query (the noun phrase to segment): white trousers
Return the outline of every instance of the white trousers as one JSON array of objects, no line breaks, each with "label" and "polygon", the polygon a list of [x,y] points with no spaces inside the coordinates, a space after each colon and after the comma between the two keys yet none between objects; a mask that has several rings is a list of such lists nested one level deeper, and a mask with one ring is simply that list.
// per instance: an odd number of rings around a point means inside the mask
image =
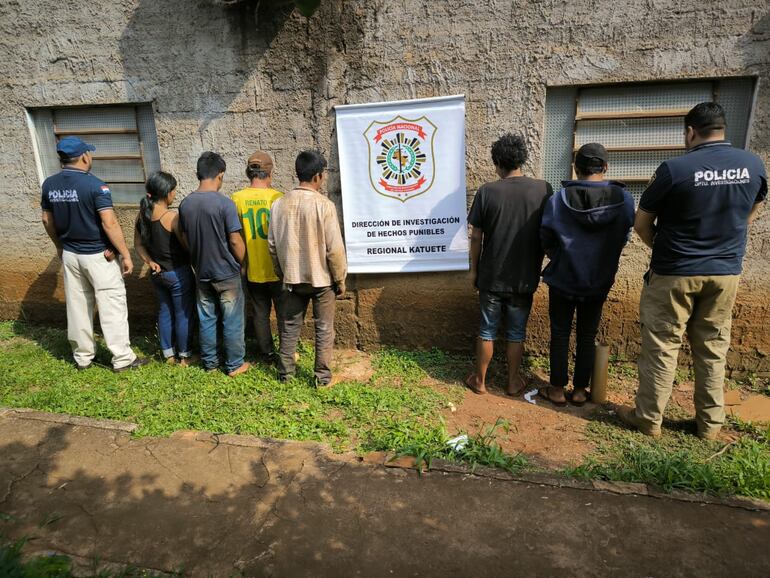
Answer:
[{"label": "white trousers", "polygon": [[102,253],[87,255],[76,254],[65,250],[62,257],[64,285],[67,315],[68,339],[71,345],[75,362],[80,366],[88,366],[92,361],[96,352],[96,346],[93,330],[94,304],[98,309],[101,328],[107,346],[111,352],[113,368],[118,369],[131,364],[137,358],[130,346],[126,292],[120,266],[117,259],[108,262]]}]

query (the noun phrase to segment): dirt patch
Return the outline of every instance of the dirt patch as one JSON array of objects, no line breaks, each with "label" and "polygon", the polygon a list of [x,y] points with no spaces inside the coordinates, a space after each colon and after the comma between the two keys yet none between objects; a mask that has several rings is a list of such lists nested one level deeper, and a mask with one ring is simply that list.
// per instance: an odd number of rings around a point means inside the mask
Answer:
[{"label": "dirt patch", "polygon": [[506,453],[524,453],[539,465],[558,468],[577,463],[594,448],[584,434],[589,415],[597,408],[592,404],[587,404],[581,408],[574,407],[558,408],[538,399],[536,404],[529,403],[522,398],[509,398],[496,388],[490,388],[488,394],[480,396],[468,391],[461,405],[453,412],[447,411],[445,417],[450,432],[463,431],[474,433],[493,425],[499,419],[505,420],[509,425],[507,433],[503,428],[497,428],[497,442]]},{"label": "dirt patch", "polygon": [[[594,447],[585,435],[585,427],[598,408],[594,404],[588,403],[582,407],[570,406],[559,408],[538,397],[533,398],[534,404],[521,397],[513,398],[504,394],[502,386],[505,382],[505,375],[498,369],[490,373],[487,395],[477,395],[466,389],[463,401],[453,413],[450,408],[444,413],[450,433],[462,431],[474,433],[485,430],[502,419],[508,426],[496,428],[497,442],[506,453],[524,453],[538,465],[551,468],[561,468],[579,463]],[[547,385],[547,381],[541,371],[528,375],[528,391]]]},{"label": "dirt patch", "polygon": [[726,410],[728,415],[733,415],[744,421],[766,423],[770,423],[770,397],[763,395],[749,394],[736,390],[726,392],[725,399]]},{"label": "dirt patch", "polygon": [[[462,403],[444,412],[448,430],[452,433],[463,431],[474,433],[485,430],[501,419],[509,424],[508,432],[501,427],[496,430],[498,444],[508,453],[522,452],[536,464],[548,468],[561,468],[579,464],[595,449],[595,445],[586,434],[586,428],[590,422],[607,416],[610,407],[618,405],[633,405],[638,380],[631,373],[610,375],[608,382],[608,405],[598,406],[589,402],[582,407],[569,406],[559,408],[538,397],[532,398],[536,403],[530,403],[523,398],[512,398],[505,395],[502,386],[506,380],[501,368],[497,367],[492,370],[488,395],[478,395],[466,390]],[[695,413],[693,398],[694,384],[690,381],[675,384],[666,414],[667,422],[672,423],[692,421]],[[527,391],[548,385],[548,374],[537,368],[528,375],[529,384]]]},{"label": "dirt patch", "polygon": [[332,365],[332,371],[336,380],[341,381],[357,381],[365,383],[369,381],[374,374],[370,355],[358,350],[346,349],[335,349]]}]

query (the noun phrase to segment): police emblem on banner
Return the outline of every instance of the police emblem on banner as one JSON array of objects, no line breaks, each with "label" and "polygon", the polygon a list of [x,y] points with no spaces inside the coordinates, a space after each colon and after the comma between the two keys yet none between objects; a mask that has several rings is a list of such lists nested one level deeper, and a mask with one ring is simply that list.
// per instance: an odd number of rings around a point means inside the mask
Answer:
[{"label": "police emblem on banner", "polygon": [[425,116],[412,120],[398,116],[387,121],[373,121],[364,133],[369,150],[369,173],[372,186],[378,194],[405,202],[410,199],[427,192],[433,184],[435,175],[434,142],[437,127]]}]

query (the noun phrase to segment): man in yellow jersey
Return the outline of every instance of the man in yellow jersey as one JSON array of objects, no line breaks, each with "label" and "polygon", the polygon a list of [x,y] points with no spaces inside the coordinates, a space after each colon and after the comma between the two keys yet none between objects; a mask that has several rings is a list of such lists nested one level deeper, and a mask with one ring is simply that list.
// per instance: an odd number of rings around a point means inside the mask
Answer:
[{"label": "man in yellow jersey", "polygon": [[250,181],[250,186],[233,194],[232,197],[242,221],[243,227],[242,232],[247,250],[246,258],[248,290],[253,305],[254,315],[254,323],[258,349],[257,353],[260,361],[271,362],[276,359],[270,325],[271,302],[275,308],[276,316],[280,324],[280,296],[283,285],[274,271],[267,243],[272,204],[284,194],[270,187],[272,183],[273,160],[270,155],[263,151],[256,151],[247,161],[246,174]]}]

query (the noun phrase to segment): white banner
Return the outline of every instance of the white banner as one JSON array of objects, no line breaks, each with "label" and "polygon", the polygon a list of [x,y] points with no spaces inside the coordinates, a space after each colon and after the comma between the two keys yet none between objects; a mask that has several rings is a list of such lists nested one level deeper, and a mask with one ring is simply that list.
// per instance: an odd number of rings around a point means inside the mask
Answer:
[{"label": "white banner", "polygon": [[374,273],[465,270],[469,268],[466,214],[465,157],[465,108],[464,95],[397,102],[336,106],[336,117],[346,244],[350,273]]}]

